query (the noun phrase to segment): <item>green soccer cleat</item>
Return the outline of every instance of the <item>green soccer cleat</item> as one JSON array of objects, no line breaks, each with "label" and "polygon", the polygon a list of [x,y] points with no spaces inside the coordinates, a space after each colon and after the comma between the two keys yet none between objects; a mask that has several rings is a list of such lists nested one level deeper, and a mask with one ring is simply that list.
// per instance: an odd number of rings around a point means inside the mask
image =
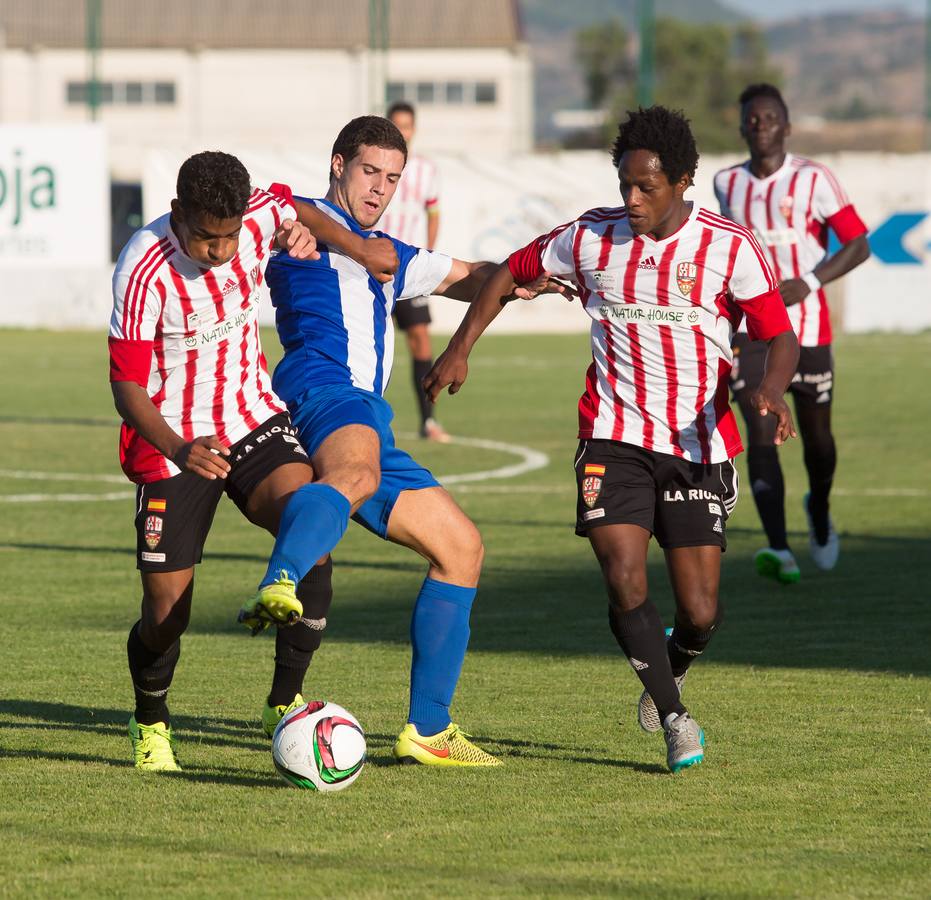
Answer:
[{"label": "green soccer cleat", "polygon": [[273,624],[281,626],[294,625],[303,615],[303,607],[296,594],[295,582],[291,580],[285,570],[281,570],[275,581],[260,588],[256,594],[242,606],[238,615],[238,621],[246,626],[254,636]]},{"label": "green soccer cleat", "polygon": [[133,715],[129,721],[128,728],[134,755],[135,766],[138,770],[146,772],[166,772],[181,771],[173,747],[173,738],[171,728],[160,722],[152,725],[138,724]]},{"label": "green soccer cleat", "polygon": [[800,581],[801,574],[797,563],[790,550],[778,550],[770,548],[765,548],[758,551],[754,557],[754,564],[759,575],[771,578],[783,584],[794,584]]},{"label": "green soccer cleat", "polygon": [[431,736],[421,736],[413,723],[408,723],[402,731],[393,749],[393,753],[400,764],[418,764],[445,767],[492,767],[502,765],[501,761],[486,752],[468,740],[469,736],[452,722],[445,730]]},{"label": "green soccer cleat", "polygon": [[272,707],[266,701],[261,715],[262,727],[265,734],[272,739],[275,730],[280,721],[285,715],[307,703],[299,692],[290,704],[286,705],[279,705]]},{"label": "green soccer cleat", "polygon": [[688,713],[670,717],[669,724],[664,726],[665,738],[667,746],[667,764],[671,772],[675,773],[685,768],[701,764],[703,760],[705,739],[704,732]]}]

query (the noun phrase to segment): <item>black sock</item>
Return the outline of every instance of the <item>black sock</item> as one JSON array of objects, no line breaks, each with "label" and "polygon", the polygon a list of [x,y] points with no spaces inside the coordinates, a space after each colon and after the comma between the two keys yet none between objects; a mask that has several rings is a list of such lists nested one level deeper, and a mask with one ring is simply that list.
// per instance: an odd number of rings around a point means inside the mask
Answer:
[{"label": "black sock", "polygon": [[659,614],[652,602],[647,599],[641,606],[629,611],[624,611],[618,606],[609,603],[609,622],[613,633],[644,687],[652,698],[658,710],[661,723],[671,713],[684,714],[686,710],[679,700],[679,691],[674,681],[667,652],[664,628]]},{"label": "black sock", "polygon": [[297,586],[297,595],[303,606],[303,616],[296,624],[277,628],[275,664],[272,686],[267,702],[271,706],[289,705],[297,694],[302,692],[304,678],[314,653],[319,648],[332,598],[332,561],[328,558],[324,564],[313,567]]},{"label": "black sock", "polygon": [[785,516],[785,490],[782,470],[779,462],[777,448],[773,446],[751,445],[748,450],[747,461],[752,494],[770,546],[776,550],[788,549]]},{"label": "black sock", "polygon": [[677,616],[672,634],[667,642],[667,650],[673,676],[678,677],[684,674],[695,659],[704,651],[723,618],[723,609],[719,606],[715,620],[707,629],[698,630],[687,624],[682,623]]},{"label": "black sock", "polygon": [[810,490],[808,502],[808,509],[811,516],[817,543],[822,545],[827,542],[829,529],[829,497],[836,465],[836,446],[832,435],[828,432],[826,437],[819,436],[819,440],[805,443],[804,460],[808,474]]},{"label": "black sock", "polygon": [[422,385],[422,380],[430,371],[433,364],[433,360],[419,360],[415,359],[413,362],[413,379],[419,407],[422,426],[433,414],[433,405],[428,398],[426,393]]},{"label": "black sock", "polygon": [[135,695],[135,718],[137,723],[151,725],[160,722],[170,725],[170,719],[167,703],[167,695],[180,654],[180,639],[176,640],[164,653],[152,650],[145,645],[138,635],[138,622],[131,627],[127,643],[127,654]]}]

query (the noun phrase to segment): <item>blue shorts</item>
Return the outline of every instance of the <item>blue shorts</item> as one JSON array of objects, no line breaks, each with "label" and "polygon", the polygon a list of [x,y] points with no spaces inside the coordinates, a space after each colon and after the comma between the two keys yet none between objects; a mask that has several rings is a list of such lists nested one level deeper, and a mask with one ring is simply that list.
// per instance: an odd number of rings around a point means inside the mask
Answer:
[{"label": "blue shorts", "polygon": [[379,395],[348,385],[328,385],[306,391],[294,401],[288,404],[293,425],[297,428],[303,446],[311,459],[327,437],[341,427],[352,424],[366,425],[374,429],[379,436],[381,479],[376,493],[358,509],[353,519],[382,538],[386,538],[388,521],[400,492],[439,486],[438,482],[428,470],[421,466],[406,452],[396,447],[390,424],[394,416],[390,405]]}]

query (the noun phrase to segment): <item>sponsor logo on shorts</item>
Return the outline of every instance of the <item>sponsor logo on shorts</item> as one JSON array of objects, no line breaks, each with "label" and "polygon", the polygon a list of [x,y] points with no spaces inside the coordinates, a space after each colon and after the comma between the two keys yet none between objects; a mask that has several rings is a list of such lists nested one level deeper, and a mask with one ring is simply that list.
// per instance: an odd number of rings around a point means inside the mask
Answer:
[{"label": "sponsor logo on shorts", "polygon": [[162,518],[158,516],[152,515],[146,518],[144,528],[144,539],[146,544],[150,550],[154,550],[160,542],[162,534],[163,522]]},{"label": "sponsor logo on shorts", "polygon": [[589,521],[595,519],[604,517],[606,513],[604,508],[600,508],[587,511],[583,514],[583,521]]},{"label": "sponsor logo on shorts", "polygon": [[629,661],[632,667],[637,671],[641,671],[649,668],[648,664],[630,656]]},{"label": "sponsor logo on shorts", "polygon": [[294,446],[293,451],[295,453],[307,457],[307,454],[303,447],[299,445]]},{"label": "sponsor logo on shorts", "polygon": [[830,391],[824,391],[818,395],[816,399],[816,403],[825,403],[829,402],[831,398]]},{"label": "sponsor logo on shorts", "polygon": [[715,502],[710,502],[708,505],[709,514],[710,513],[714,515],[721,516],[722,514],[722,510],[719,504]]},{"label": "sponsor logo on shorts", "polygon": [[147,507],[147,511],[154,512],[166,512],[167,503],[165,499],[158,499],[154,498],[148,500]]},{"label": "sponsor logo on shorts", "polygon": [[677,502],[703,500],[712,501],[716,501],[720,499],[718,495],[710,491],[698,489],[690,489],[686,491],[677,490],[673,491],[668,490],[664,491],[663,500],[666,502]]},{"label": "sponsor logo on shorts", "polygon": [[681,294],[688,296],[695,286],[697,277],[697,267],[695,263],[691,262],[682,262],[677,265],[676,274],[677,284]]},{"label": "sponsor logo on shorts", "polygon": [[717,533],[723,533],[723,528],[722,521],[720,517],[718,517],[711,529]]},{"label": "sponsor logo on shorts", "polygon": [[584,503],[591,509],[597,501],[603,484],[603,478],[596,476],[586,476],[582,483],[582,495]]},{"label": "sponsor logo on shorts", "polygon": [[166,562],[166,553],[161,553],[141,552],[141,560],[145,562]]}]

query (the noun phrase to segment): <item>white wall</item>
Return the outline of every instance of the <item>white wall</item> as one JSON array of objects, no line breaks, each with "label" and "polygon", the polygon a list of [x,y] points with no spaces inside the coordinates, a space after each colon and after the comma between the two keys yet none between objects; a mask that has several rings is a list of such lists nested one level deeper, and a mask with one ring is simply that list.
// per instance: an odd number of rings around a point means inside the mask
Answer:
[{"label": "white wall", "polygon": [[[592,152],[497,157],[474,148],[458,156],[436,156],[443,177],[440,248],[464,259],[501,259],[510,251],[593,206],[619,204],[617,182],[607,154]],[[844,279],[839,290],[844,296],[842,328],[847,331],[915,331],[931,327],[931,154],[900,156],[873,154],[849,154],[820,158],[833,168],[873,232],[896,213],[926,213],[924,220],[904,234],[901,245],[917,262],[892,263],[875,256]],[[0,296],[0,324],[103,328],[109,316],[108,266],[92,272],[50,267],[26,277],[3,271],[4,292]],[[323,150],[307,152],[293,146],[283,153],[241,144],[226,146],[247,164],[256,186],[284,180],[299,194],[319,196],[325,192],[330,135]],[[545,331],[586,330],[589,320],[575,307],[553,296],[534,303],[512,304],[494,325],[502,331]],[[146,218],[161,215],[173,195],[176,170],[188,151],[184,150],[152,150],[144,157]],[[696,201],[716,209],[710,184],[715,170],[736,160],[732,157],[702,157],[693,195]],[[458,322],[464,307],[452,301],[434,299],[432,306],[437,331],[451,332]],[[887,237],[873,236],[887,257],[895,249],[896,237]],[[266,309],[264,321],[271,321],[271,311]]]},{"label": "white wall", "polygon": [[[420,107],[422,148],[456,153],[480,145],[485,153],[503,155],[530,149],[533,131],[530,58],[525,49],[393,50],[386,66],[372,63],[367,47],[353,51],[225,50],[104,50],[99,55],[98,78],[102,81],[172,81],[177,89],[175,104],[101,105],[98,115],[108,137],[111,174],[119,180],[142,180],[143,161],[149,148],[210,149],[250,144],[273,150],[298,149],[306,153],[327,152],[340,128],[353,117],[375,111],[384,95],[383,74],[390,80],[428,81],[437,80],[495,81],[498,95],[495,104]],[[66,102],[66,83],[88,78],[88,57],[82,50],[0,49],[0,123],[80,123],[88,120],[87,108]]]}]

